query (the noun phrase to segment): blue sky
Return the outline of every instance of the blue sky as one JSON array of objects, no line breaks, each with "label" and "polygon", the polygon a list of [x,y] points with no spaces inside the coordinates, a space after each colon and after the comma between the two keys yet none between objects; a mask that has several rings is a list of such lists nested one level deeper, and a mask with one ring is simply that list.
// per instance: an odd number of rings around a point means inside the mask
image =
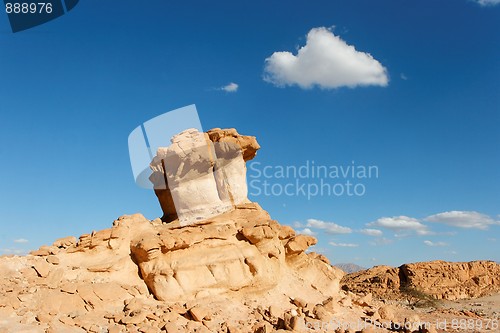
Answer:
[{"label": "blue sky", "polygon": [[[374,165],[380,170],[377,178],[355,180],[364,184],[366,191],[362,196],[317,195],[308,199],[302,195],[252,195],[275,219],[319,238],[316,248],[335,262],[353,262],[366,266],[438,259],[451,260],[500,259],[500,147],[500,6],[493,1],[452,0],[444,1],[358,1],[272,2],[264,1],[170,2],[151,0],[146,3],[86,0],[66,15],[46,24],[13,35],[5,15],[0,14],[0,115],[1,125],[0,250],[4,253],[25,252],[64,236],[80,234],[109,227],[117,216],[139,212],[152,219],[162,214],[153,192],[135,186],[128,157],[127,136],[136,126],[162,113],[195,103],[204,128],[235,127],[240,133],[257,136],[261,147],[250,175],[266,166],[301,166],[309,161],[322,166]],[[273,183],[285,185],[291,179],[270,179]],[[307,184],[319,179],[306,179]]]}]

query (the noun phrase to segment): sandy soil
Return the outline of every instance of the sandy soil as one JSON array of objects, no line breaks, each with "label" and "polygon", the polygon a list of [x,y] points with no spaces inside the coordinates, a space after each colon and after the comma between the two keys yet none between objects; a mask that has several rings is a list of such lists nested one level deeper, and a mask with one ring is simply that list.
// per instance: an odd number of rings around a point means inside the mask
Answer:
[{"label": "sandy soil", "polygon": [[[411,308],[404,302],[397,302],[397,313],[400,318],[404,317],[411,321],[418,319],[423,323],[430,323],[436,326],[438,332],[500,332],[500,294],[496,294],[490,296],[473,299],[468,299],[453,301],[439,301],[435,307],[419,308]],[[416,314],[419,318],[414,318]]]}]

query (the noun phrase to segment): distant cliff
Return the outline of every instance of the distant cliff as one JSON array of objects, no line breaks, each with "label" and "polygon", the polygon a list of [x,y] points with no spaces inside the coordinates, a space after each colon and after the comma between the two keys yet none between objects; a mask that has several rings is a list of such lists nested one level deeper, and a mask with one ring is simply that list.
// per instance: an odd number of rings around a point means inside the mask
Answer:
[{"label": "distant cliff", "polygon": [[400,290],[405,287],[412,287],[432,296],[437,299],[445,299],[452,300],[478,297],[494,293],[500,292],[500,264],[491,261],[454,262],[435,261],[406,264],[396,268],[388,266],[376,266],[370,269],[349,274],[344,277],[341,282],[342,289],[354,292],[371,292],[376,295],[385,297],[396,297],[400,294]]}]

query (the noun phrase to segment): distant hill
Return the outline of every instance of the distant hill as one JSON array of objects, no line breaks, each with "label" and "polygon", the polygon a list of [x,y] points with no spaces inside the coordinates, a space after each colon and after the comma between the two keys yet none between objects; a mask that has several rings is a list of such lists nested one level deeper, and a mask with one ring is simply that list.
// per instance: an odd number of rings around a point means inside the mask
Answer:
[{"label": "distant hill", "polygon": [[367,269],[363,267],[355,264],[353,263],[339,263],[334,265],[342,270],[346,273],[348,274],[364,270],[366,270]]}]

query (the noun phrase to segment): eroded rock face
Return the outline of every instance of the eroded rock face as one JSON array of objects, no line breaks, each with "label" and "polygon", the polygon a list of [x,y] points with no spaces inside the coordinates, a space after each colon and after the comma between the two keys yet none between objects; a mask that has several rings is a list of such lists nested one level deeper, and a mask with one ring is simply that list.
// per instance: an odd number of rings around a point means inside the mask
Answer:
[{"label": "eroded rock face", "polygon": [[248,202],[247,195],[246,170],[245,161],[253,158],[260,147],[254,137],[239,135],[235,129],[214,129],[204,133],[200,132],[195,129],[190,129],[182,132],[172,138],[170,146],[158,149],[157,154],[151,163],[152,174],[150,179],[154,185],[154,189],[164,213],[163,220],[168,222],[178,219],[182,225],[197,223],[235,208],[239,204]]},{"label": "eroded rock face", "polygon": [[399,297],[401,287],[409,286],[417,289],[437,299],[445,299],[452,300],[479,297],[500,291],[500,264],[490,261],[456,262],[432,261],[417,263],[405,264],[396,268],[388,266],[377,266],[370,269],[346,275],[341,283],[345,289],[355,292],[371,292],[382,297],[395,298]]}]

